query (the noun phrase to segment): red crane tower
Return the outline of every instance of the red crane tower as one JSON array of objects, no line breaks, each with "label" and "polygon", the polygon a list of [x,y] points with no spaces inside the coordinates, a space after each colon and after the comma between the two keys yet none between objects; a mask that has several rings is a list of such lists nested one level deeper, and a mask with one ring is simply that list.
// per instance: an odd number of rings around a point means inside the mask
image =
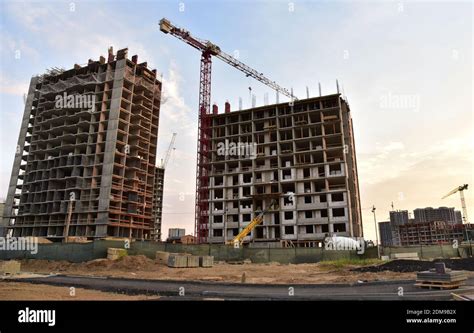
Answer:
[{"label": "red crane tower", "polygon": [[209,41],[200,39],[191,35],[190,32],[175,26],[168,19],[164,18],[160,20],[160,30],[165,33],[170,34],[174,36],[202,52],[201,56],[200,71],[199,113],[198,132],[197,157],[195,213],[195,233],[198,243],[207,242],[209,224],[209,190],[208,192],[209,180],[210,122],[211,80],[211,57],[214,56],[245,73],[247,77],[252,77],[280,93],[288,97],[292,100],[296,99],[291,92],[280,86],[275,82],[270,80],[260,73],[239,61],[233,57],[221,51],[219,47]]}]

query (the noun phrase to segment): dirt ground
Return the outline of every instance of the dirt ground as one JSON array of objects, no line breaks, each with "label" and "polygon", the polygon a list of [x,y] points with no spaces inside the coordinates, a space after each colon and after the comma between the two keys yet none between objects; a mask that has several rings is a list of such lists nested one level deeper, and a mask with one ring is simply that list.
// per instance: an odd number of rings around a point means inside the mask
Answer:
[{"label": "dirt ground", "polygon": [[79,288],[74,288],[75,296],[70,296],[70,289],[65,287],[52,286],[48,285],[24,283],[10,282],[0,281],[0,300],[14,300],[19,301],[28,300],[147,300],[158,299],[158,296],[152,296],[140,295],[132,296],[114,293],[104,292]]},{"label": "dirt ground", "polygon": [[246,283],[301,284],[344,283],[356,283],[360,281],[395,280],[402,279],[415,279],[417,273],[411,272],[393,272],[389,271],[373,272],[361,272],[351,271],[355,266],[347,265],[341,268],[319,263],[313,264],[281,264],[277,263],[259,264],[248,263],[240,264],[217,263],[211,268],[170,268],[144,256],[130,256],[117,260],[99,259],[83,263],[70,263],[65,261],[21,260],[21,268],[22,272],[94,276],[103,276],[148,279],[173,280],[213,281],[224,282],[242,282],[243,274]]}]

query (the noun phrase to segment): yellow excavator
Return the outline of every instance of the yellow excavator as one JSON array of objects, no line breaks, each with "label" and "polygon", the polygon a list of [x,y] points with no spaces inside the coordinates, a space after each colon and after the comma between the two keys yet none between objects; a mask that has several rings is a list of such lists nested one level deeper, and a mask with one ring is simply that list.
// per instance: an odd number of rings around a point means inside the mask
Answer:
[{"label": "yellow excavator", "polygon": [[272,199],[271,205],[270,203],[269,207],[264,210],[253,219],[240,233],[231,240],[226,242],[226,244],[235,246],[234,247],[234,248],[238,248],[242,245],[243,241],[243,240],[253,229],[261,223],[263,222],[263,218],[265,214],[266,213],[275,205],[276,201]]}]

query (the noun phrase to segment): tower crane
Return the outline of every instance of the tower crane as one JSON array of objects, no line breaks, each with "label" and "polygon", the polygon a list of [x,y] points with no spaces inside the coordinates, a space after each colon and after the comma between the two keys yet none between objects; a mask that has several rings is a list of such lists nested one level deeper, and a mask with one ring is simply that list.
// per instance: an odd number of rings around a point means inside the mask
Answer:
[{"label": "tower crane", "polygon": [[174,147],[174,145],[175,139],[177,135],[177,133],[173,133],[172,138],[170,142],[169,146],[166,152],[164,160],[162,158],[160,167],[164,169],[165,169],[170,157],[172,150],[176,149]]},{"label": "tower crane", "polygon": [[461,203],[462,208],[463,212],[463,221],[464,223],[468,223],[468,216],[467,211],[464,194],[464,190],[467,190],[468,188],[468,184],[464,184],[455,188],[444,196],[441,198],[443,199],[449,196],[458,192],[460,193]]},{"label": "tower crane", "polygon": [[209,228],[208,224],[209,220],[209,192],[208,192],[209,180],[210,121],[211,81],[211,58],[214,56],[235,68],[243,72],[247,77],[251,77],[257,80],[278,92],[288,97],[292,100],[296,100],[295,96],[287,89],[282,87],[275,82],[270,80],[261,73],[255,70],[222,51],[218,46],[209,41],[192,36],[190,32],[186,30],[173,25],[168,19],[164,18],[159,21],[160,29],[163,33],[169,34],[183,41],[201,52],[200,73],[200,83],[198,121],[197,161],[196,182],[195,223],[195,233],[198,243],[206,242]]}]

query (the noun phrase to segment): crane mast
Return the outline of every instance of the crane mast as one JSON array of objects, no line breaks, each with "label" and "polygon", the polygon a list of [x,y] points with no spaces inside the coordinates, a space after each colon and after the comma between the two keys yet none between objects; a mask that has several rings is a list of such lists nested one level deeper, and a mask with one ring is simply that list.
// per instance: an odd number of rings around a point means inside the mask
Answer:
[{"label": "crane mast", "polygon": [[172,138],[170,142],[169,146],[166,152],[166,154],[164,160],[162,160],[161,166],[164,170],[165,169],[168,163],[171,153],[171,152],[174,148],[174,144],[177,133],[173,133]]},{"label": "crane mast", "polygon": [[468,217],[466,204],[465,202],[464,191],[468,189],[468,184],[464,184],[462,185],[457,187],[452,190],[444,196],[441,198],[443,199],[457,192],[461,193],[460,194],[461,203],[463,214],[463,222],[465,223],[469,223],[468,221]]},{"label": "crane mast", "polygon": [[219,47],[209,41],[192,36],[190,32],[186,30],[173,25],[168,19],[162,18],[159,24],[162,32],[173,36],[202,52],[200,66],[200,82],[198,124],[197,159],[196,180],[195,221],[195,234],[198,243],[202,243],[207,242],[209,227],[209,176],[210,172],[209,168],[210,158],[209,154],[210,148],[210,115],[211,93],[211,82],[212,56],[214,56],[246,74],[246,76],[251,77],[257,80],[293,100],[297,100],[290,91],[267,78],[263,74],[253,69],[231,56],[221,51]]}]

